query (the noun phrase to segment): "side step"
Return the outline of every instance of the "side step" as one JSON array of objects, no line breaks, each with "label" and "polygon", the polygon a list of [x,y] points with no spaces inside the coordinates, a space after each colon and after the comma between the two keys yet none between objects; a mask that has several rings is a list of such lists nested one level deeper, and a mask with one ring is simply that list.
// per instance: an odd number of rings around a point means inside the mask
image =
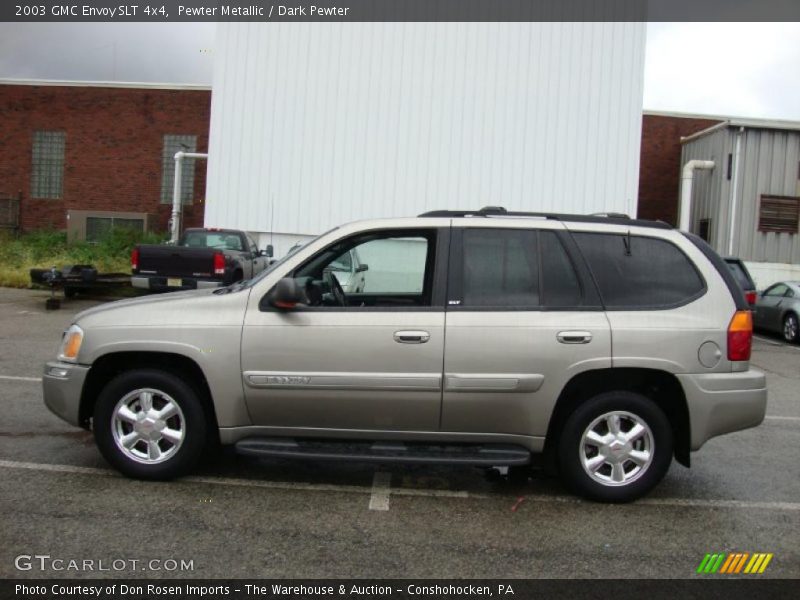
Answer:
[{"label": "side step", "polygon": [[286,458],[300,458],[318,460],[340,460],[366,462],[428,464],[450,464],[483,466],[526,465],[531,462],[531,453],[521,446],[492,444],[483,445],[461,444],[435,445],[428,443],[407,443],[387,441],[373,442],[313,440],[301,440],[286,438],[251,437],[243,439],[235,444],[236,452],[245,455],[259,457]]}]

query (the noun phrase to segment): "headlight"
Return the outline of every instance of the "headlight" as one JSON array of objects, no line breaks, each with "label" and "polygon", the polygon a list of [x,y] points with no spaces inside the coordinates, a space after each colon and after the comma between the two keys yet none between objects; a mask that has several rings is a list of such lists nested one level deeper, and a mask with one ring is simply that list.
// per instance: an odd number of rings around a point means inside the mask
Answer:
[{"label": "headlight", "polygon": [[67,362],[77,362],[77,358],[82,344],[84,333],[82,329],[76,324],[72,324],[64,333],[61,345],[58,352],[58,359]]}]

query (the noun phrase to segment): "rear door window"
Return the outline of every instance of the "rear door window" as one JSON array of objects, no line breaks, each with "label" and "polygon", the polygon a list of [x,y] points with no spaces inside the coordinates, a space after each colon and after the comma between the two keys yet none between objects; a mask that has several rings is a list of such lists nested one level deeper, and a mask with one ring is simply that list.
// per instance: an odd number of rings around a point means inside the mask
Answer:
[{"label": "rear door window", "polygon": [[705,290],[705,284],[697,270],[686,255],[674,244],[662,239],[630,235],[574,232],[573,236],[593,273],[606,309],[655,309],[676,307],[687,303],[701,296]]},{"label": "rear door window", "polygon": [[516,230],[465,228],[463,234],[463,292],[461,305],[469,307],[539,307],[539,262],[536,232],[528,230]]},{"label": "rear door window", "polygon": [[456,252],[451,266],[450,295],[448,304],[451,308],[511,310],[539,310],[551,308],[562,309],[581,306],[583,302],[583,288],[570,257],[555,232],[545,230],[492,228],[470,228],[461,229],[461,252]]},{"label": "rear door window", "polygon": [[541,286],[543,291],[542,298],[542,304],[547,307],[559,308],[570,307],[576,307],[582,304],[582,290],[578,276],[568,255],[557,235],[551,231],[543,231],[539,232],[540,240],[540,252],[542,259]]}]

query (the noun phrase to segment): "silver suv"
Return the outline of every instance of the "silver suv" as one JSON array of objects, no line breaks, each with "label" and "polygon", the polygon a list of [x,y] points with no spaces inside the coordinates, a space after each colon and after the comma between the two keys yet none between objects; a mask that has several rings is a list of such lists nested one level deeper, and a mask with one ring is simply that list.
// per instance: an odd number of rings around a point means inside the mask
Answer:
[{"label": "silver suv", "polygon": [[[44,402],[55,413],[72,424],[92,429],[103,456],[126,476],[166,480],[188,472],[206,448],[220,442],[253,456],[523,467],[539,454],[575,493],[600,501],[628,501],[644,495],[664,477],[673,456],[682,464],[711,437],[760,424],[766,412],[765,375],[749,366],[753,321],[747,303],[725,263],[700,239],[660,223],[629,219],[623,215],[587,216],[521,213],[489,208],[471,212],[437,211],[414,218],[356,222],[325,233],[251,280],[213,291],[184,292],[110,303],[81,313],[65,333],[57,360],[45,365]],[[345,291],[331,267],[354,251],[370,269],[365,288]]]}]

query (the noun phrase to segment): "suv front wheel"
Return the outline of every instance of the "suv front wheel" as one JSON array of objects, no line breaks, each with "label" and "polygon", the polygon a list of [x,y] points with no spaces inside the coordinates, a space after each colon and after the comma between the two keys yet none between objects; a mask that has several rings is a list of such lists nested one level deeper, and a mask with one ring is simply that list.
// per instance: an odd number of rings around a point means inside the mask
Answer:
[{"label": "suv front wheel", "polygon": [[205,414],[197,393],[192,387],[174,374],[154,369],[137,369],[122,373],[110,381],[100,393],[94,410],[93,427],[96,442],[105,459],[125,475],[142,479],[164,480],[183,475],[193,466],[202,452],[205,443],[207,427]]},{"label": "suv front wheel", "polygon": [[640,394],[624,391],[616,391],[597,395],[579,406],[567,419],[559,440],[559,464],[561,476],[565,484],[574,492],[589,499],[605,502],[628,502],[643,496],[659,483],[669,468],[673,450],[672,432],[669,421],[661,409],[651,400]]}]

